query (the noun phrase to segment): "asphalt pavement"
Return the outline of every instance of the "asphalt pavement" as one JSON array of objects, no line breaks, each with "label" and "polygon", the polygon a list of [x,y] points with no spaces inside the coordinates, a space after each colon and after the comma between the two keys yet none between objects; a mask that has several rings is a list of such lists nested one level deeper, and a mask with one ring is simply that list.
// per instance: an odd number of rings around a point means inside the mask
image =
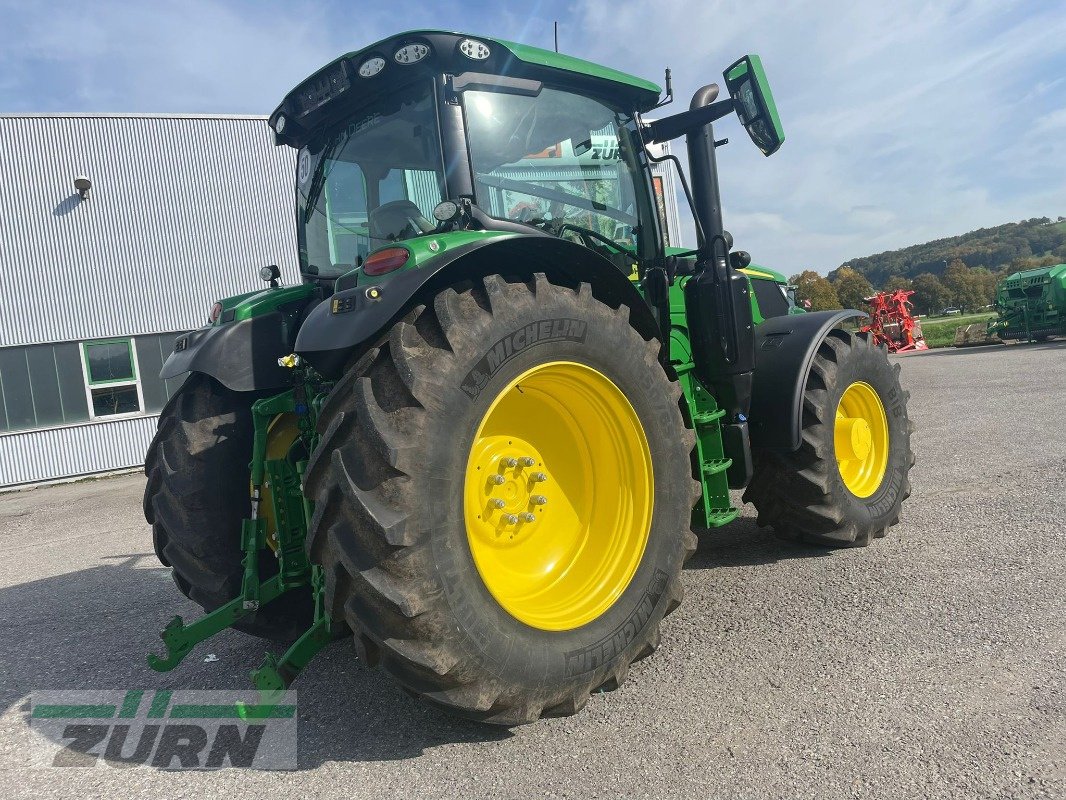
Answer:
[{"label": "asphalt pavement", "polygon": [[179,595],[154,557],[140,507],[143,476],[126,475],[0,495],[0,797],[393,797],[979,798],[1066,797],[1066,342],[912,354],[898,359],[916,423],[914,493],[889,537],[863,549],[832,551],[781,542],[755,525],[751,507],[731,527],[701,534],[699,550],[685,570],[686,603],[665,622],[660,651],[634,667],[623,689],[594,696],[580,715],[507,730],[452,719],[403,694],[384,674],[360,666],[348,641],[334,643],[299,678],[299,767],[294,771],[165,772],[149,767],[35,768],[28,765],[35,733],[27,727],[27,697],[35,690],[66,688],[245,688],[265,649],[257,640],[229,631],[197,649],[177,671],[161,675],[146,668],[145,653],[158,647],[158,632],[176,612],[194,619],[198,609]]}]

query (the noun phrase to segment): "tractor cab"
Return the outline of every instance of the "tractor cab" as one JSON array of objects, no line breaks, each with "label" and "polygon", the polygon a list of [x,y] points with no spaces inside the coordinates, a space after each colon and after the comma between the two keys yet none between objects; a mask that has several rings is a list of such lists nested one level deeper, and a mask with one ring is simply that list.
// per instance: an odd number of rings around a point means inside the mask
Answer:
[{"label": "tractor cab", "polygon": [[638,132],[639,114],[655,106],[661,90],[655,84],[569,57],[511,43],[436,32],[415,32],[388,39],[334,61],[292,91],[270,118],[278,143],[297,147],[297,226],[301,270],[308,280],[330,280],[349,274],[342,286],[381,281],[383,274],[417,266],[437,254],[428,241],[454,231],[555,236],[586,246],[626,272],[662,257],[658,212],[652,200],[647,157]]},{"label": "tractor cab", "polygon": [[[374,284],[395,283],[402,273],[418,270],[420,277],[405,276],[399,294],[410,296],[456,259],[472,253],[451,276],[500,269],[493,261],[522,262],[519,272],[545,270],[562,282],[612,284],[635,273],[654,337],[667,341],[675,310],[669,290],[678,276],[665,249],[662,224],[652,185],[648,146],[685,137],[693,181],[690,197],[698,240],[692,277],[685,281],[684,303],[698,376],[722,401],[731,420],[742,426],[750,407],[754,376],[756,318],[749,284],[722,223],[713,122],[735,113],[755,144],[768,156],[779,148],[785,138],[759,57],[743,56],[723,73],[729,98],[718,100],[719,84],[707,84],[696,93],[687,111],[645,123],[640,115],[660,106],[660,87],[643,79],[567,56],[496,39],[433,31],[415,31],[392,37],[335,60],[294,89],[269,118],[278,143],[297,147],[297,231],[301,271],[306,279],[333,293],[332,312],[357,312],[367,330],[386,321],[379,296],[339,295]],[[326,375],[335,374],[342,366],[336,341],[320,326],[315,334],[302,331],[294,349]],[[584,252],[532,243],[539,237],[568,242]],[[487,249],[486,242],[521,237],[526,244]],[[368,303],[377,305],[378,314],[366,314]]]}]

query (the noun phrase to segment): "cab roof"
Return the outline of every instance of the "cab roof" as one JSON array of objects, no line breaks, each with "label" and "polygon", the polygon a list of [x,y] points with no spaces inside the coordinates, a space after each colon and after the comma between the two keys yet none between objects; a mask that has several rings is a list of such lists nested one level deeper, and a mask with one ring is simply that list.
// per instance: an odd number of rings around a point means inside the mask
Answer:
[{"label": "cab roof", "polygon": [[349,53],[347,57],[354,57],[364,52],[398,39],[415,38],[434,34],[468,38],[488,43],[495,43],[507,49],[516,59],[527,64],[543,66],[628,85],[640,91],[653,94],[656,103],[662,91],[660,86],[644,79],[618,70],[564,54],[532,46],[491,37],[480,36],[454,31],[430,30],[416,30],[406,32],[382,40],[362,50]]},{"label": "cab roof", "polygon": [[[437,30],[414,30],[391,36],[338,57],[293,88],[269,118],[273,128],[279,115],[284,114],[289,122],[304,115],[308,124],[316,124],[322,108],[340,103],[348,106],[387,91],[420,75],[441,74],[483,73],[545,82],[614,99],[629,110],[645,112],[657,106],[662,90],[657,84],[624,72],[560,53],[491,37]],[[475,57],[463,52],[462,46],[467,40],[484,45],[488,54]],[[426,49],[417,59],[403,60],[400,52],[404,47],[424,45]],[[288,138],[279,131],[278,143],[285,143]],[[374,69],[363,72],[360,68],[372,62]]]}]

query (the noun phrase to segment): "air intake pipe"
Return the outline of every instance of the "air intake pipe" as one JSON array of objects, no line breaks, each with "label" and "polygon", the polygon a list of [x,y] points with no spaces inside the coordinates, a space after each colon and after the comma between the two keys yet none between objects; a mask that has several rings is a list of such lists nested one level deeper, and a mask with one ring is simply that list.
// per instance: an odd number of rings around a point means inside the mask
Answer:
[{"label": "air intake pipe", "polygon": [[[697,377],[715,393],[719,403],[728,413],[727,423],[744,424],[750,407],[754,360],[754,326],[747,279],[731,266],[729,255],[733,240],[723,227],[713,122],[709,121],[687,131],[686,140],[691,174],[694,209],[701,233],[696,275],[685,286],[686,307]],[[695,92],[690,105],[690,112],[710,106],[719,94],[718,84],[709,84]]]}]

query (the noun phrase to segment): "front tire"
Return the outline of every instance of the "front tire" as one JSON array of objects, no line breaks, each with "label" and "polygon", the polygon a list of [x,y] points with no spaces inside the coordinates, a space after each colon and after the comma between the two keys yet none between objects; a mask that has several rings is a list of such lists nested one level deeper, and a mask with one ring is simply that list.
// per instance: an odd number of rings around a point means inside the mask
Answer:
[{"label": "front tire", "polygon": [[[700,488],[688,472],[693,433],[685,428],[678,404],[681,392],[658,363],[659,341],[645,341],[629,323],[629,308],[612,309],[593,298],[590,288],[566,289],[539,275],[528,283],[508,283],[496,275],[464,290],[447,289],[394,325],[382,342],[351,366],[326,402],[319,422],[323,436],[309,466],[305,489],[317,505],[308,540],[312,560],[325,568],[327,610],[352,628],[362,658],[391,674],[406,690],[448,710],[483,721],[511,725],[576,713],[597,687],[613,688],[623,682],[631,662],[652,652],[659,642],[659,622],[681,601],[680,569],[696,545],[688,520]],[[552,573],[555,555],[571,567]]]},{"label": "front tire", "polygon": [[754,474],[743,499],[756,505],[758,526],[770,526],[779,537],[833,547],[869,545],[871,539],[884,537],[890,527],[898,523],[902,503],[910,494],[909,471],[916,459],[909,443],[913,427],[907,412],[908,393],[899,385],[899,364],[890,364],[885,348],[877,346],[870,334],[853,334],[839,329],[831,330],[818,349],[807,379],[803,400],[801,447],[794,453],[754,452]]}]

